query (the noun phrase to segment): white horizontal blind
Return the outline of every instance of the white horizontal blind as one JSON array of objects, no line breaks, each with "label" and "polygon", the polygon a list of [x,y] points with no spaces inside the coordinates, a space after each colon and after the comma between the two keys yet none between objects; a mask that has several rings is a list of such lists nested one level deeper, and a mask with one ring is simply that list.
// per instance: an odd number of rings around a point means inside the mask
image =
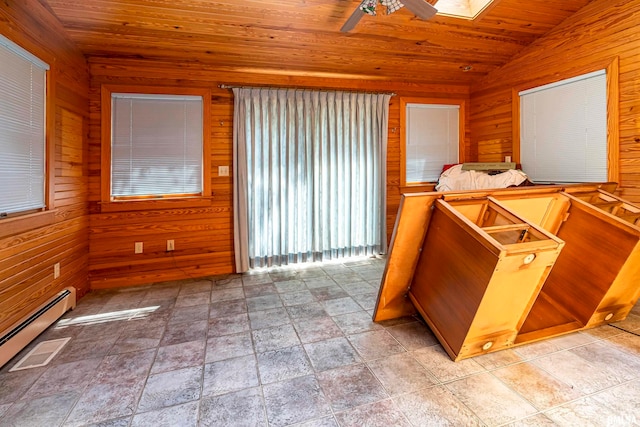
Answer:
[{"label": "white horizontal blind", "polygon": [[45,154],[46,150],[45,129],[46,73],[50,66],[4,37],[0,36],[0,214],[22,212],[45,207]]},{"label": "white horizontal blind", "polygon": [[162,95],[112,93],[112,150],[111,197],[140,196],[188,195],[202,193],[203,133],[203,100],[201,96]]},{"label": "white horizontal blind", "polygon": [[438,180],[444,165],[458,162],[459,154],[459,113],[460,107],[456,105],[426,104],[417,104],[407,103],[406,108],[406,183],[433,182]]},{"label": "white horizontal blind", "polygon": [[607,87],[605,69],[520,93],[521,114],[521,139],[520,144],[522,168],[533,182],[598,182],[607,181]]}]

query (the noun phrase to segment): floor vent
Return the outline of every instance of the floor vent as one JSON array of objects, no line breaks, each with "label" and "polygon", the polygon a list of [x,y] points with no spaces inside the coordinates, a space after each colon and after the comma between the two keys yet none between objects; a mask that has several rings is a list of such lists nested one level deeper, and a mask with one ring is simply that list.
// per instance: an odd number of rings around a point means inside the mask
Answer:
[{"label": "floor vent", "polygon": [[69,310],[75,308],[76,302],[76,290],[72,287],[67,287],[29,314],[0,334],[0,367],[7,363],[12,358],[65,313]]},{"label": "floor vent", "polygon": [[68,337],[59,339],[40,342],[30,351],[15,365],[9,370],[9,372],[45,366],[58,354],[71,338]]}]

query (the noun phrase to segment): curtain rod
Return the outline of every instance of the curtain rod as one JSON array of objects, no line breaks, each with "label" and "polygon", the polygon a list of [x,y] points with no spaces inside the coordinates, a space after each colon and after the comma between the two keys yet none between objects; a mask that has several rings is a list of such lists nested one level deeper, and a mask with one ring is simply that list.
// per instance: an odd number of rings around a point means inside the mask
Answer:
[{"label": "curtain rod", "polygon": [[[326,92],[330,89],[319,89],[300,87],[284,87],[286,88],[271,86],[242,86],[223,84],[219,84],[218,87],[222,89],[232,89],[236,88],[253,89],[262,89],[266,88],[273,89],[289,89],[312,90],[316,90],[322,92]],[[393,93],[381,92],[373,92],[350,90],[343,90],[337,89],[340,91],[347,92],[360,93],[383,94],[387,94],[391,96],[397,96],[397,94],[392,92]]]}]

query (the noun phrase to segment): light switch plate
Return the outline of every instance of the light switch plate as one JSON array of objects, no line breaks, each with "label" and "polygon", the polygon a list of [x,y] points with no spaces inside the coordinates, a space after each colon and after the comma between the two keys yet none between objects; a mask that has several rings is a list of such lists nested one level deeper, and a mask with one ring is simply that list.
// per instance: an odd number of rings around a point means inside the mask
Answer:
[{"label": "light switch plate", "polygon": [[218,176],[229,176],[229,166],[219,166],[218,169]]}]

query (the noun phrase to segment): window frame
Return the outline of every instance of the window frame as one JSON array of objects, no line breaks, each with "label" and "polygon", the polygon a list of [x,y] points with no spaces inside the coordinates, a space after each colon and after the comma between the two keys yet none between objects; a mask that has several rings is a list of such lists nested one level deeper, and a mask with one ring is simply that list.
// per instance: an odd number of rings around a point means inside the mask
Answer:
[{"label": "window frame", "polygon": [[498,4],[499,0],[486,0],[481,3],[485,3],[475,11],[471,10],[471,0],[468,0],[469,9],[466,10],[458,4],[459,2],[448,0],[447,3],[453,3],[451,4],[446,4],[446,6],[442,0],[438,4],[438,15],[467,20],[470,21],[478,21],[484,17],[494,7]]},{"label": "window frame", "polygon": [[53,224],[55,220],[56,211],[55,206],[55,155],[56,113],[56,100],[55,58],[37,45],[23,41],[19,42],[5,35],[4,38],[48,65],[49,69],[45,71],[45,95],[44,108],[45,112],[44,127],[44,204],[43,208],[13,213],[4,218],[0,218],[0,238],[25,232]]},{"label": "window frame", "polygon": [[579,69],[573,69],[565,72],[543,77],[512,88],[512,153],[513,161],[520,165],[521,161],[521,127],[520,92],[605,69],[606,73],[607,99],[607,178],[609,182],[619,183],[620,177],[619,163],[620,161],[619,130],[619,57],[616,56],[605,61],[601,61]]},{"label": "window frame", "polygon": [[[101,206],[102,212],[156,209],[165,209],[189,207],[203,207],[210,206],[212,201],[211,170],[210,164],[211,152],[210,144],[211,136],[211,90],[207,88],[191,87],[145,86],[102,84],[101,89]],[[201,96],[203,100],[203,131],[202,140],[203,144],[202,163],[202,193],[198,195],[170,195],[155,197],[148,196],[115,198],[111,197],[111,169],[112,93],[121,93],[157,95],[182,95]]]},{"label": "window frame", "polygon": [[407,126],[407,121],[406,108],[407,104],[457,105],[459,108],[458,163],[464,163],[466,154],[465,149],[466,115],[466,101],[462,99],[436,98],[408,97],[400,97],[400,104],[400,185],[401,189],[407,188],[410,189],[422,189],[428,186],[433,187],[436,182],[413,182],[407,183],[406,178],[406,160],[407,152],[406,148]]}]

